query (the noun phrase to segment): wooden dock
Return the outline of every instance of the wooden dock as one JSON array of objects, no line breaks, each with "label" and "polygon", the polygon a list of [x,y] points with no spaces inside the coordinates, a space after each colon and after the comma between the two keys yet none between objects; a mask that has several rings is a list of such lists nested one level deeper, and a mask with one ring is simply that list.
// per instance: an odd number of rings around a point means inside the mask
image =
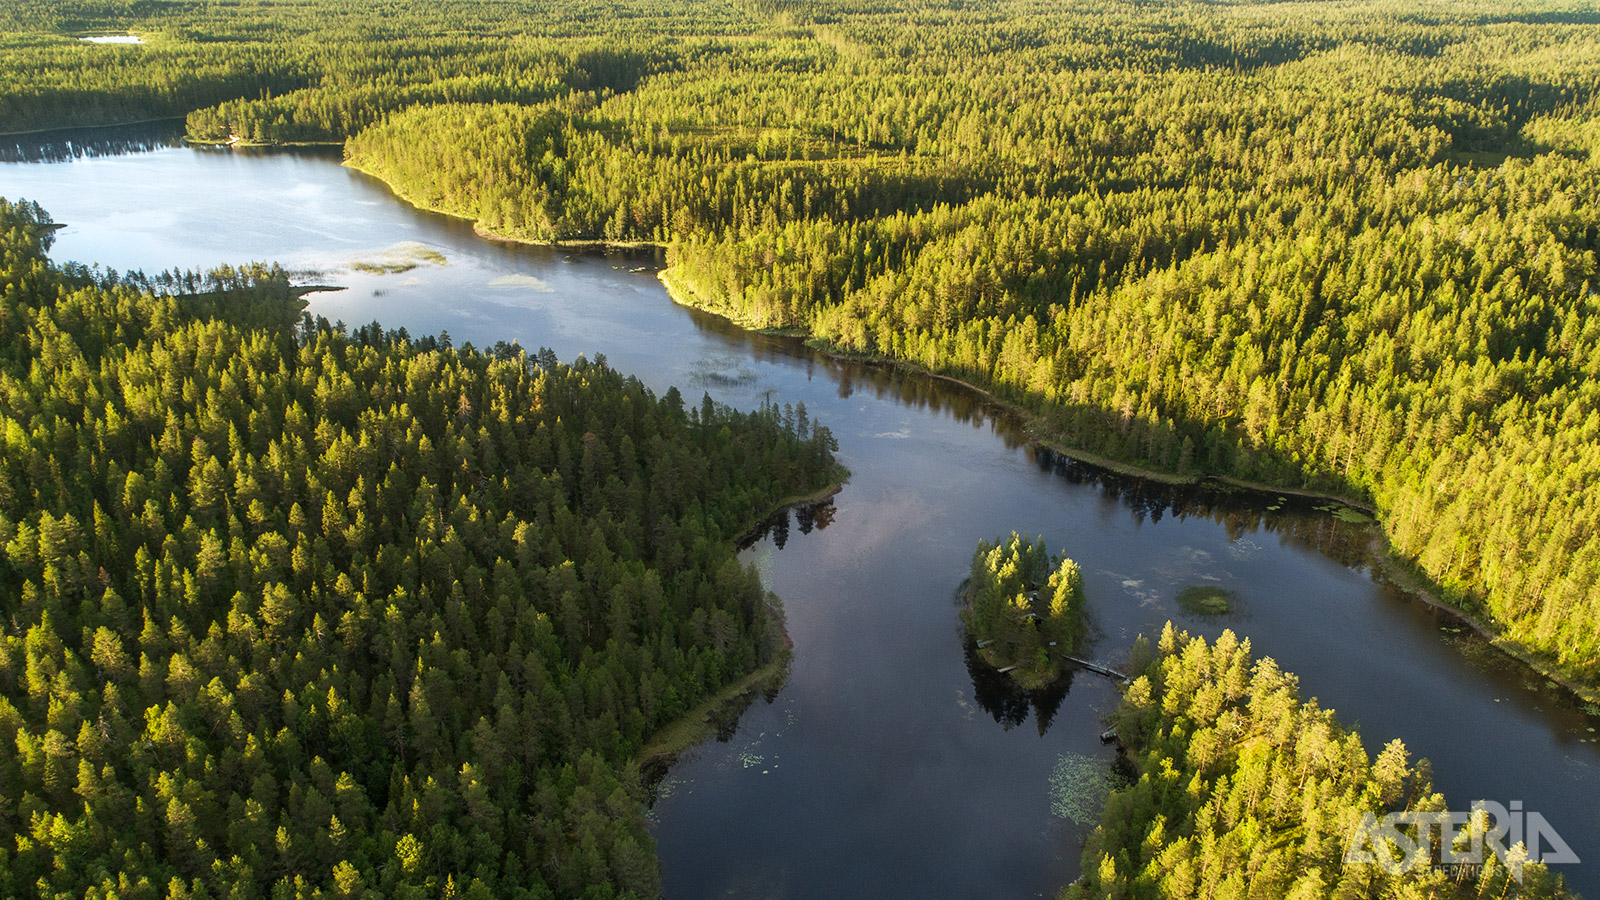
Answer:
[{"label": "wooden dock", "polygon": [[1127,675],[1109,667],[1075,657],[1067,656],[1063,658],[1076,665],[1080,668],[1118,681],[1125,684],[1131,680]]},{"label": "wooden dock", "polygon": [[[1079,668],[1117,681],[1122,684],[1128,684],[1131,680],[1129,676],[1115,669],[1087,660],[1071,656],[1062,656],[1063,659]],[[1013,664],[997,668],[997,673],[1004,674],[1017,670],[1021,666]],[[989,644],[994,643],[994,639],[976,640],[976,646],[981,649]],[[1049,642],[1049,646],[1055,647],[1057,642]]]}]

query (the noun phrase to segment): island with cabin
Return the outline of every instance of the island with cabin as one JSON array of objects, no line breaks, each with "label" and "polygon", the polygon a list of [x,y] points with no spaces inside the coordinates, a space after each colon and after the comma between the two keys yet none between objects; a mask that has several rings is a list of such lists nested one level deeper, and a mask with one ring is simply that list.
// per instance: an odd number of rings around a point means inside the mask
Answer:
[{"label": "island with cabin", "polygon": [[1015,532],[992,543],[980,540],[972,561],[970,576],[964,588],[962,616],[968,637],[975,642],[978,657],[1027,689],[1036,690],[1058,681],[1084,633],[1084,593],[1079,565],[1069,558],[1050,555],[1042,537],[1034,539]]}]

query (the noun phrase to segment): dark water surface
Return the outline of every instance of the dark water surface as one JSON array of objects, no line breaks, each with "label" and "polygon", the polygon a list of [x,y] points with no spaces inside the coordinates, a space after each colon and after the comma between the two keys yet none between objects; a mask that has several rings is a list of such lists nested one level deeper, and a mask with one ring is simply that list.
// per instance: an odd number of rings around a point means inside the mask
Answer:
[{"label": "dark water surface", "polygon": [[[784,602],[796,656],[786,685],[769,699],[758,699],[726,736],[683,757],[662,781],[653,815],[669,900],[732,896],[761,898],[1047,896],[1076,876],[1084,827],[1053,803],[1053,775],[1063,763],[1112,757],[1097,739],[1116,693],[1107,680],[1079,672],[1064,695],[1020,698],[968,663],[953,597],[977,541],[1015,530],[1037,534],[1082,564],[1095,636],[1085,655],[1117,664],[1137,633],[1156,634],[1167,619],[1209,636],[1231,627],[1301,678],[1301,689],[1361,728],[1370,753],[1395,736],[1434,763],[1436,784],[1456,810],[1481,797],[1541,812],[1586,863],[1557,869],[1590,897],[1600,897],[1600,721],[1532,673],[1506,660],[1444,616],[1374,579],[1367,565],[1368,531],[1305,505],[1108,477],[1028,446],[1012,423],[994,417],[956,385],[822,358],[794,341],[757,335],[671,303],[655,279],[653,254],[589,254],[490,244],[463,223],[409,209],[377,182],[338,166],[338,154],[183,149],[140,134],[121,150],[105,134],[75,140],[93,152],[1,147],[0,195],[40,201],[64,227],[53,257],[147,271],[275,259],[310,281],[348,289],[311,295],[312,312],[355,325],[375,320],[419,334],[447,329],[456,341],[552,346],[563,359],[598,352],[660,393],[670,385],[740,406],[800,402],[834,430],[854,478],[821,516],[786,517],[745,553]],[[1218,584],[1237,592],[1235,612],[1207,619],[1180,610],[1174,595],[1187,584]],[[357,268],[410,263],[416,267],[383,275]]]}]

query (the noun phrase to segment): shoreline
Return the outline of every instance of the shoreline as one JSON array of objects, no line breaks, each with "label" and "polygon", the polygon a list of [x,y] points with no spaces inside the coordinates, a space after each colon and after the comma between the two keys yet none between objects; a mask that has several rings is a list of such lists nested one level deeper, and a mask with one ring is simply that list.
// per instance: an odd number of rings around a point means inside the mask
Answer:
[{"label": "shoreline", "polygon": [[877,355],[856,353],[840,349],[800,328],[761,327],[720,307],[704,302],[691,286],[675,276],[669,267],[656,273],[672,300],[682,306],[722,317],[744,329],[770,335],[805,338],[808,346],[830,359],[897,369],[955,385],[977,395],[993,407],[1015,417],[1029,441],[1075,460],[1117,474],[1170,485],[1197,485],[1213,483],[1262,495],[1287,496],[1334,502],[1374,515],[1378,512],[1370,503],[1343,495],[1300,488],[1287,488],[1221,475],[1183,475],[1149,468],[1121,461],[1066,444],[1061,438],[1042,427],[1037,416],[1019,404],[1000,397],[983,387],[954,376],[930,370],[917,363]]},{"label": "shoreline", "polygon": [[[608,249],[638,250],[662,248],[664,244],[658,242],[640,241],[612,241],[601,239],[572,239],[557,241],[545,241],[507,236],[493,231],[477,221],[473,221],[473,231],[478,237],[491,242],[515,245],[541,247],[557,249],[574,249],[585,250]],[[441,211],[440,214],[467,221],[467,217]]]},{"label": "shoreline", "polygon": [[1448,615],[1473,631],[1495,650],[1571,693],[1581,701],[1600,705],[1600,689],[1587,686],[1518,642],[1508,637],[1465,609],[1445,599],[1443,590],[1412,564],[1396,555],[1381,529],[1369,542],[1368,549],[1374,568],[1386,583],[1402,591],[1408,596]]},{"label": "shoreline", "polygon": [[113,123],[58,126],[47,128],[0,132],[0,138],[41,134],[56,132],[96,129],[111,129],[163,122],[185,120],[187,115],[176,115]]},{"label": "shoreline", "polygon": [[[384,176],[350,159],[344,159],[341,165],[375,180],[382,184],[397,198],[413,208],[471,224],[474,234],[487,241],[507,244],[562,249],[617,249],[632,250],[661,248],[666,244],[650,241],[613,241],[583,238],[566,240],[548,241],[505,235],[494,231],[472,216],[421,202]],[[285,146],[281,145],[257,145],[262,146]]]},{"label": "shoreline", "polygon": [[184,145],[194,147],[220,148],[225,147],[259,149],[323,147],[343,147],[343,141],[258,141],[235,138],[224,140],[201,139],[190,136],[186,133],[181,139]]},{"label": "shoreline", "polygon": [[[1170,485],[1197,485],[1216,484],[1265,496],[1289,496],[1338,503],[1372,515],[1377,533],[1370,554],[1373,566],[1383,572],[1391,584],[1424,604],[1447,612],[1471,627],[1493,647],[1587,703],[1600,703],[1600,688],[1586,686],[1575,674],[1505,636],[1494,624],[1473,611],[1445,599],[1442,591],[1408,562],[1396,559],[1389,545],[1382,516],[1373,503],[1334,493],[1278,487],[1224,475],[1181,476],[1114,460],[1068,445],[1042,427],[1038,417],[1019,405],[1001,398],[984,388],[949,375],[932,372],[919,365],[886,357],[836,350],[824,339],[813,337],[805,343],[829,358],[892,367],[959,385],[1005,413],[1015,416],[1030,441],[1080,462],[1118,474]],[[667,269],[657,274],[674,303],[724,317],[738,326],[750,329],[752,324],[701,301],[696,293]]]},{"label": "shoreline", "polygon": [[[790,641],[782,612],[782,598],[768,590],[768,600],[762,610],[768,624],[778,632],[779,647],[772,659],[716,693],[658,729],[638,749],[633,761],[640,771],[659,769],[663,776],[681,756],[717,735],[717,719],[725,719],[733,706],[748,701],[751,693],[763,693],[780,686],[789,676],[789,664],[794,658],[794,641]],[[734,553],[769,519],[784,510],[828,500],[842,491],[850,474],[841,465],[838,479],[813,492],[787,496],[759,516],[733,540]]]},{"label": "shoreline", "polygon": [[[752,693],[763,693],[781,686],[786,679],[793,656],[793,643],[785,627],[781,598],[768,590],[768,601],[762,610],[769,624],[775,631],[780,644],[772,659],[711,696],[660,728],[643,744],[633,760],[642,772],[659,769],[663,776],[680,756],[715,736],[718,726],[731,712],[737,717],[744,709],[732,710],[735,705],[748,703]],[[779,501],[740,533],[733,545],[737,548],[756,532],[767,519],[781,511],[830,499],[843,490],[843,481],[836,481],[815,492],[788,497]]]},{"label": "shoreline", "polygon": [[1214,482],[1235,489],[1263,495],[1290,496],[1311,500],[1324,500],[1338,503],[1368,514],[1378,521],[1379,511],[1374,505],[1365,501],[1357,500],[1345,495],[1300,488],[1299,489],[1274,486],[1263,482],[1257,482],[1224,475],[1205,475],[1199,479],[1204,482]]},{"label": "shoreline", "polygon": [[779,650],[770,661],[714,694],[659,729],[645,742],[632,761],[643,772],[658,771],[663,777],[681,756],[715,736],[719,723],[731,714],[735,717],[743,714],[743,708],[732,710],[736,705],[748,705],[754,694],[763,693],[781,686],[787,678],[789,667],[793,658],[792,642],[775,608],[769,603],[765,610],[770,625],[776,628],[780,644]]},{"label": "shoreline", "polygon": [[844,487],[844,479],[848,478],[848,472],[840,472],[840,479],[817,491],[807,494],[787,497],[777,502],[751,525],[743,530],[735,540],[735,546],[740,546],[755,535],[766,521],[781,512],[799,507],[821,504],[842,492]]}]

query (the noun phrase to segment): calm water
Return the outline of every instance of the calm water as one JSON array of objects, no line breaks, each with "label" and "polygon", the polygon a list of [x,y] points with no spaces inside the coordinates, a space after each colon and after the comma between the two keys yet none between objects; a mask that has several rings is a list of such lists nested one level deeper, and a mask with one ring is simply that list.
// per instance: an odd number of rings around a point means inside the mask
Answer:
[{"label": "calm water", "polygon": [[[1083,565],[1095,636],[1085,654],[1118,663],[1136,634],[1156,634],[1166,619],[1211,636],[1230,626],[1301,677],[1301,689],[1361,728],[1370,752],[1395,736],[1434,762],[1437,786],[1458,810],[1474,799],[1518,800],[1543,814],[1587,863],[1561,868],[1575,887],[1600,897],[1600,749],[1596,718],[1429,609],[1375,580],[1365,565],[1366,530],[1291,504],[1109,478],[1028,447],[1012,424],[989,415],[965,392],[946,383],[823,359],[794,341],[754,335],[671,303],[655,279],[652,255],[598,255],[496,245],[476,238],[467,224],[410,210],[374,181],[339,166],[337,154],[206,151],[167,147],[146,132],[133,152],[119,155],[102,132],[41,148],[0,149],[0,162],[0,195],[38,200],[62,223],[54,258],[149,271],[271,259],[342,292],[312,294],[312,312],[353,324],[376,320],[418,333],[448,330],[456,341],[552,346],[563,358],[598,353],[660,392],[670,385],[738,405],[799,401],[834,430],[854,479],[819,518],[785,519],[746,552],[784,602],[796,656],[786,686],[671,768],[653,811],[667,898],[877,896],[1048,896],[1076,876],[1084,827],[1052,809],[1052,774],[1063,760],[1112,758],[1097,739],[1116,694],[1108,681],[1080,672],[1063,695],[1019,698],[968,664],[953,597],[976,542],[1014,530],[1038,534]],[[1221,583],[1239,594],[1235,613],[1203,620],[1176,607],[1176,590],[1193,583]],[[416,267],[383,275],[356,267],[408,262]]]}]

